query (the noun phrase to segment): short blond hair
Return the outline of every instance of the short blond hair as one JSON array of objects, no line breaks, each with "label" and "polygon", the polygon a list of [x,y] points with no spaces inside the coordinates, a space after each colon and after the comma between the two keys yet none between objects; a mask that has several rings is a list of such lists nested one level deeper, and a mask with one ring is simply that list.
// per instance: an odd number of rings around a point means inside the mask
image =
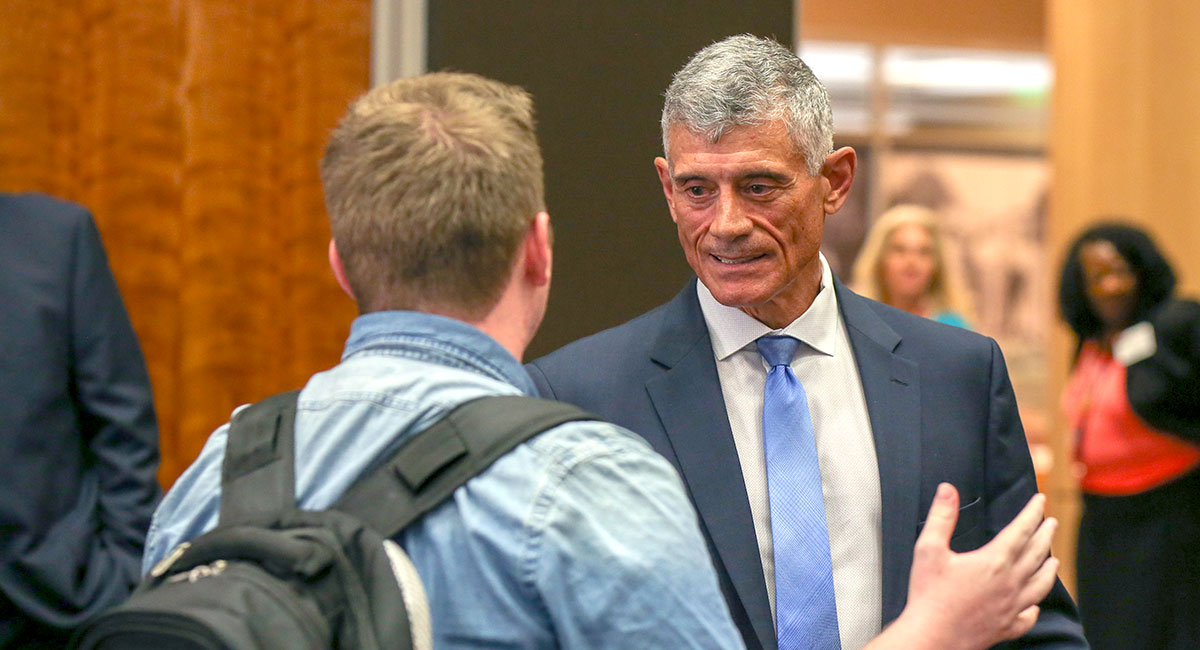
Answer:
[{"label": "short blond hair", "polygon": [[508,280],[520,243],[534,216],[544,209],[543,161],[536,138],[531,95],[520,88],[472,74],[434,73],[389,83],[369,91],[352,104],[332,134],[320,166],[332,233],[349,282],[363,313],[393,308],[452,314],[468,318],[482,318],[495,306]]},{"label": "short blond hair", "polygon": [[888,241],[893,232],[903,225],[918,225],[929,233],[933,247],[935,264],[929,290],[933,308],[938,311],[950,310],[968,318],[971,311],[969,298],[947,265],[946,250],[937,218],[933,211],[923,206],[908,204],[902,204],[893,207],[882,214],[873,223],[854,265],[852,287],[860,295],[889,304],[892,298],[887,295],[883,274],[882,257]]}]

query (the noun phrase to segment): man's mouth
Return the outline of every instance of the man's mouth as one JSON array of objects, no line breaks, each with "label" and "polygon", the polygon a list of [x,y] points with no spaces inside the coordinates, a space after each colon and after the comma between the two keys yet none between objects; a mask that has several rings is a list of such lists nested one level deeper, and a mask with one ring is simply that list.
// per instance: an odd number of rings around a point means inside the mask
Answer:
[{"label": "man's mouth", "polygon": [[732,257],[726,257],[714,254],[711,256],[722,264],[731,265],[744,264],[754,261],[763,257],[761,254],[757,255]]}]

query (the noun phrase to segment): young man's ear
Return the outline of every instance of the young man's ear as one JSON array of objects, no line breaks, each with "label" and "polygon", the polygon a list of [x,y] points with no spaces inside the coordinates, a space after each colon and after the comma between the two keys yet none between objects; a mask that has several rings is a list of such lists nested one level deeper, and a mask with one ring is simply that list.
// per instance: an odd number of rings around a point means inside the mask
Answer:
[{"label": "young man's ear", "polygon": [[827,155],[824,163],[821,168],[820,173],[828,183],[829,189],[824,201],[824,210],[827,215],[837,212],[845,202],[851,189],[857,166],[857,154],[851,147],[843,147]]},{"label": "young man's ear", "polygon": [[344,292],[353,300],[357,301],[353,291],[348,280],[344,266],[337,249],[335,240],[331,238],[328,248],[328,255],[330,267],[337,282]]},{"label": "young man's ear", "polygon": [[531,222],[525,237],[524,258],[525,276],[530,283],[535,286],[542,286],[549,283],[552,275],[552,232],[548,213],[543,211],[536,214]]}]

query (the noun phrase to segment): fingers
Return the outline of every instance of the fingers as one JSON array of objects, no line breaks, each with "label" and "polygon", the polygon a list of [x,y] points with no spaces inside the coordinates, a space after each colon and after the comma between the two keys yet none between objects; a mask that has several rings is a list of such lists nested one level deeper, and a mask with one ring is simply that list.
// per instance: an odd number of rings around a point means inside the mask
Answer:
[{"label": "fingers", "polygon": [[1018,515],[994,537],[988,546],[996,545],[1009,549],[1014,558],[1023,550],[1030,539],[1039,528],[1043,520],[1045,503],[1045,496],[1039,493],[1034,495]]},{"label": "fingers", "polygon": [[1040,608],[1036,605],[1032,605],[1019,613],[1009,628],[1008,632],[1007,639],[1013,639],[1022,636],[1031,629],[1036,622],[1040,613]]},{"label": "fingers", "polygon": [[958,492],[950,483],[941,483],[938,487],[923,528],[917,542],[918,547],[927,544],[947,548],[957,522],[958,512]]},{"label": "fingers", "polygon": [[1059,566],[1059,560],[1049,556],[1034,574],[1027,580],[1018,597],[1018,602],[1022,604],[1032,604],[1041,602],[1054,586],[1057,580],[1057,570]]},{"label": "fingers", "polygon": [[1030,538],[1014,562],[1015,569],[1022,578],[1029,576],[1041,567],[1049,555],[1052,541],[1058,525],[1057,519],[1047,517],[1039,526],[1035,533]]}]

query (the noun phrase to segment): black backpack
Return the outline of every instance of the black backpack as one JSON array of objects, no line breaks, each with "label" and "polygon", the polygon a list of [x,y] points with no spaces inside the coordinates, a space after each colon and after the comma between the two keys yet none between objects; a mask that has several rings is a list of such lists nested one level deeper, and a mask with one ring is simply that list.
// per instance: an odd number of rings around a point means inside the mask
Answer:
[{"label": "black backpack", "polygon": [[305,511],[295,508],[293,424],[298,390],[270,397],[239,412],[232,420],[222,472],[221,512],[217,528],[180,545],[150,571],[128,600],[91,620],[76,633],[71,647],[83,650],[243,650],[254,649],[425,650],[432,647],[430,618],[423,588],[407,555],[389,538],[449,497],[459,487],[523,441],[562,422],[596,418],[570,405],[522,396],[490,396],[466,402],[408,441],[392,456],[363,474],[331,510]]}]

